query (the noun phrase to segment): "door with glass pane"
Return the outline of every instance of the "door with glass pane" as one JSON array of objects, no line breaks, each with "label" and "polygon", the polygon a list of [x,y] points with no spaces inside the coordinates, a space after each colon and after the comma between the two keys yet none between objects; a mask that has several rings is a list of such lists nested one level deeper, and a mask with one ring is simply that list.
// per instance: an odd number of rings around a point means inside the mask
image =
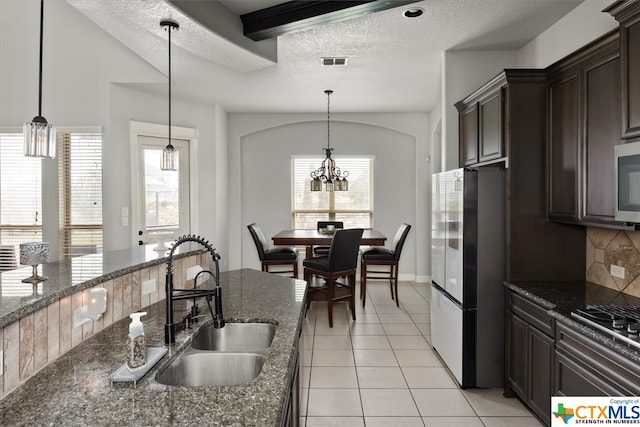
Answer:
[{"label": "door with glass pane", "polygon": [[138,181],[134,217],[136,221],[134,227],[139,245],[158,242],[169,242],[184,234],[188,234],[190,230],[189,195],[189,148],[188,141],[172,139],[172,143],[177,151],[177,163],[178,167],[176,171],[164,171],[160,169],[163,148],[167,145],[167,139],[163,138],[139,135],[138,140]]}]

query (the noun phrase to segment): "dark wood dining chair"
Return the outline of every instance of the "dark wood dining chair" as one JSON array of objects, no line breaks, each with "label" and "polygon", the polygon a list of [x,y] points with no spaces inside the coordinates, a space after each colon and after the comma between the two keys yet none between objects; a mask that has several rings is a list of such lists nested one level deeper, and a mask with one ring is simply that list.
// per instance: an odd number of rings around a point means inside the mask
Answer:
[{"label": "dark wood dining chair", "polygon": [[[345,224],[341,221],[317,221],[317,230],[320,231],[327,228],[327,226],[332,225],[337,229],[343,229]],[[313,247],[313,254],[316,256],[323,255],[327,255],[329,251],[330,245],[321,245]]]},{"label": "dark wood dining chair", "polygon": [[[365,307],[366,295],[366,285],[367,279],[388,279],[390,283],[391,297],[396,300],[396,304],[399,308],[398,285],[398,275],[399,263],[401,252],[407,236],[411,228],[411,225],[404,223],[398,229],[391,245],[391,250],[384,247],[373,247],[363,251],[361,258],[361,280],[360,297],[362,300],[362,306]],[[371,269],[372,266],[383,266],[390,268],[382,270],[375,268]]]},{"label": "dark wood dining chair", "polygon": [[[332,239],[328,255],[318,256],[303,260],[304,272],[304,277],[307,282],[307,294],[306,311],[312,301],[327,301],[329,326],[333,328],[333,303],[342,300],[346,300],[351,311],[353,320],[356,320],[355,309],[355,294],[356,274],[358,255],[363,229],[345,229],[337,230]],[[313,281],[314,275],[325,280]]]},{"label": "dark wood dining chair", "polygon": [[[291,273],[293,278],[298,278],[298,262],[296,248],[276,246],[269,249],[267,241],[263,232],[255,222],[247,226],[255,244],[261,264],[262,271],[276,273]],[[292,267],[288,270],[269,271],[269,266],[287,265]]]}]

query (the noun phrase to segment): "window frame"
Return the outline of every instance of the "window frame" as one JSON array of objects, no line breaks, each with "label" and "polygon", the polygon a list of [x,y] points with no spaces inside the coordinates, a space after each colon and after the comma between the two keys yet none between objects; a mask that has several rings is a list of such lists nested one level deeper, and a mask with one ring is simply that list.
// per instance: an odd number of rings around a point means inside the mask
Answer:
[{"label": "window frame", "polygon": [[[336,192],[329,192],[329,205],[327,209],[296,209],[296,184],[296,166],[295,161],[301,159],[310,160],[320,165],[326,156],[318,155],[291,155],[291,228],[298,228],[296,224],[296,216],[302,214],[328,214],[327,220],[331,221],[340,220],[339,216],[342,214],[368,214],[369,218],[369,224],[367,228],[374,228],[374,179],[375,155],[353,155],[331,156],[340,166],[340,160],[353,159],[369,160],[369,187],[368,191],[369,205],[369,209],[336,209]],[[309,188],[311,177],[305,177],[305,188]],[[326,192],[323,185],[322,192]]]}]

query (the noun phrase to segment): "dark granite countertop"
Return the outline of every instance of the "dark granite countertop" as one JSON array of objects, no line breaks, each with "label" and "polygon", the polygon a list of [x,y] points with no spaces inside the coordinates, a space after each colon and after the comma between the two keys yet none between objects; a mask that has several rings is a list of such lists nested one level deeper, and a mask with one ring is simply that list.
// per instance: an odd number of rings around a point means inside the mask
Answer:
[{"label": "dark granite countertop", "polygon": [[[49,278],[35,287],[29,284],[20,281],[30,276],[32,272],[31,267],[27,267],[0,273],[0,329],[64,297],[120,276],[165,262],[166,258],[165,252],[154,250],[155,245],[145,245],[132,248],[84,256],[62,261],[47,263],[38,267],[40,274]],[[176,259],[205,251],[200,245],[195,243],[188,243],[178,247],[174,255]]]},{"label": "dark granite countertop", "polygon": [[[163,385],[155,381],[154,376],[186,347],[194,330],[177,332],[175,345],[169,348],[169,353],[139,381],[136,388],[130,383],[115,383],[111,388],[108,376],[125,362],[125,348],[129,319],[122,320],[100,332],[56,360],[0,401],[0,425],[114,426],[138,425],[276,426],[280,424],[283,409],[289,389],[288,381],[295,366],[298,334],[304,314],[303,303],[305,288],[289,278],[248,269],[221,273],[221,285],[223,289],[223,314],[228,321],[245,321],[256,320],[277,322],[277,327],[268,358],[259,376],[251,384],[229,387],[175,387]],[[164,300],[145,309],[148,314],[143,320],[148,347],[163,347],[165,314]],[[176,320],[182,317],[176,313]]]},{"label": "dark granite countertop", "polygon": [[584,281],[570,282],[507,281],[503,283],[507,288],[548,309],[550,314],[559,322],[589,337],[639,364],[640,362],[640,352],[623,342],[617,341],[593,328],[575,320],[571,316],[571,312],[590,304],[595,305],[640,305],[640,299],[593,283]]}]

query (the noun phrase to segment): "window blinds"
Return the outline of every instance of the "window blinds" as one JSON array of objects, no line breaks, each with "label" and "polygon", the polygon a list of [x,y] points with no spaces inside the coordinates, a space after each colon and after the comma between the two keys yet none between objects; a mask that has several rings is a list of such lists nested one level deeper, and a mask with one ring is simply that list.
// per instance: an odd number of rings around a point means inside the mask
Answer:
[{"label": "window blinds", "polygon": [[61,259],[101,252],[103,239],[102,230],[102,139],[100,133],[88,132],[57,132],[59,165],[59,192],[60,222],[59,249]]},{"label": "window blinds", "polygon": [[0,133],[0,261],[0,271],[17,268],[18,254],[18,244],[33,241],[42,241],[41,202],[41,159],[23,156],[23,133]]}]

